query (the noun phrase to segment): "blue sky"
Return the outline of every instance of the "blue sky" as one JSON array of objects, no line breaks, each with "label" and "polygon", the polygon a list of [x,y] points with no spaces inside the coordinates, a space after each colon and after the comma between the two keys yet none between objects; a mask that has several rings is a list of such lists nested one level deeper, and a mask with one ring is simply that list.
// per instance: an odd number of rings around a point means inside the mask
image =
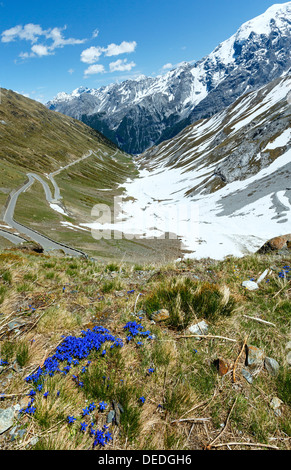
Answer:
[{"label": "blue sky", "polygon": [[285,1],[257,0],[85,0],[54,0],[40,1],[0,0],[0,45],[1,63],[0,86],[17,91],[44,103],[61,91],[70,92],[80,86],[95,88],[139,75],[155,76],[166,72],[168,67],[173,66],[183,61],[196,61],[210,53],[218,44],[236,32],[241,24],[262,13],[274,3],[285,3]]}]

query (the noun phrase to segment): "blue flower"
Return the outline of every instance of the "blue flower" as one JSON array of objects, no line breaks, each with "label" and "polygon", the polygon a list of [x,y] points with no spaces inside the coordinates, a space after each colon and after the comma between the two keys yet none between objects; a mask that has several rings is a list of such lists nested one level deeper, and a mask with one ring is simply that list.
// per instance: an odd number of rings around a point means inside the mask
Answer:
[{"label": "blue flower", "polygon": [[31,406],[29,406],[23,411],[26,413],[30,414],[34,414],[36,410],[36,408]]},{"label": "blue flower", "polygon": [[107,403],[106,403],[103,401],[99,403],[99,407],[100,411],[104,411],[106,409],[107,405]]},{"label": "blue flower", "polygon": [[67,419],[70,424],[74,422],[76,419],[74,416],[68,416]]},{"label": "blue flower", "polygon": [[146,397],[142,396],[138,399],[143,403],[145,403],[145,398]]},{"label": "blue flower", "polygon": [[81,431],[85,431],[88,425],[84,422],[82,423],[81,424]]},{"label": "blue flower", "polygon": [[93,444],[93,448],[94,447],[98,445],[104,446],[109,443],[110,440],[112,440],[112,436],[110,432],[107,431],[105,434],[105,430],[109,428],[106,426],[104,426],[103,430],[95,430],[94,433],[95,439]]},{"label": "blue flower", "polygon": [[84,416],[88,414],[89,414],[90,410],[89,411],[88,407],[85,408],[81,411],[83,411],[83,415],[81,416]]}]

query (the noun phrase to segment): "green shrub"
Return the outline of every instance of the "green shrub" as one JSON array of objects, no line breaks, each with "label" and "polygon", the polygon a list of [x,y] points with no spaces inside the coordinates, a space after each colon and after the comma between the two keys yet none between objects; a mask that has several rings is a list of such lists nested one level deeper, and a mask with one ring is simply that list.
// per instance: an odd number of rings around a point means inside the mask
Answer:
[{"label": "green shrub", "polygon": [[16,356],[16,360],[20,367],[23,367],[28,363],[29,359],[29,349],[27,344],[25,343],[20,343],[17,349]]},{"label": "green shrub", "polygon": [[229,294],[228,290],[221,288],[217,285],[206,282],[201,283],[188,278],[182,278],[174,277],[164,283],[160,282],[156,284],[152,291],[145,298],[143,304],[143,308],[149,316],[155,311],[164,308],[168,309],[170,313],[169,325],[178,328],[186,328],[194,317],[203,318],[214,321],[221,316],[230,316],[235,306],[235,301]]}]

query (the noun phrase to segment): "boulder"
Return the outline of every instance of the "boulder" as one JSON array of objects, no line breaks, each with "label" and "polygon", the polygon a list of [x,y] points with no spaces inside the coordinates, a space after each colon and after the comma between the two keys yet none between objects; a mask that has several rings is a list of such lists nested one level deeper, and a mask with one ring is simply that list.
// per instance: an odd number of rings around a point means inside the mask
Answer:
[{"label": "boulder", "polygon": [[283,249],[290,250],[291,252],[291,234],[288,234],[276,237],[275,237],[267,241],[257,252],[257,253],[262,254],[274,251],[278,251]]},{"label": "boulder", "polygon": [[160,309],[160,310],[153,312],[150,318],[156,322],[158,322],[166,320],[170,317],[169,311],[166,309]]},{"label": "boulder", "polygon": [[19,250],[31,253],[43,253],[44,251],[43,247],[39,244],[35,242],[25,242],[18,245],[17,244],[16,249],[20,249]]}]

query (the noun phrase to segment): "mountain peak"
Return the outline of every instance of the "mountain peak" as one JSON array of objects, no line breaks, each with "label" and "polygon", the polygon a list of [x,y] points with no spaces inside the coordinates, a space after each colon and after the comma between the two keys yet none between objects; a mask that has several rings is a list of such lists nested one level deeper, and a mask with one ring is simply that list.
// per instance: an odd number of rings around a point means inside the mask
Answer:
[{"label": "mountain peak", "polygon": [[246,39],[253,33],[260,35],[262,34],[269,35],[272,29],[280,29],[282,34],[286,33],[290,33],[290,23],[291,5],[291,1],[283,4],[275,4],[270,7],[262,14],[244,23],[239,29],[236,35],[237,39]]},{"label": "mountain peak", "polygon": [[48,103],[48,107],[78,119],[82,119],[85,123],[102,132],[128,153],[137,154],[152,146],[172,137],[189,124],[197,120],[207,118],[229,105],[240,96],[258,88],[280,76],[290,69],[291,19],[291,1],[283,4],[275,4],[260,15],[246,22],[229,38],[222,42],[208,55],[196,62],[183,62],[168,72],[154,77],[138,76],[120,83],[116,83],[97,89],[79,88],[70,95],[60,96]]}]

